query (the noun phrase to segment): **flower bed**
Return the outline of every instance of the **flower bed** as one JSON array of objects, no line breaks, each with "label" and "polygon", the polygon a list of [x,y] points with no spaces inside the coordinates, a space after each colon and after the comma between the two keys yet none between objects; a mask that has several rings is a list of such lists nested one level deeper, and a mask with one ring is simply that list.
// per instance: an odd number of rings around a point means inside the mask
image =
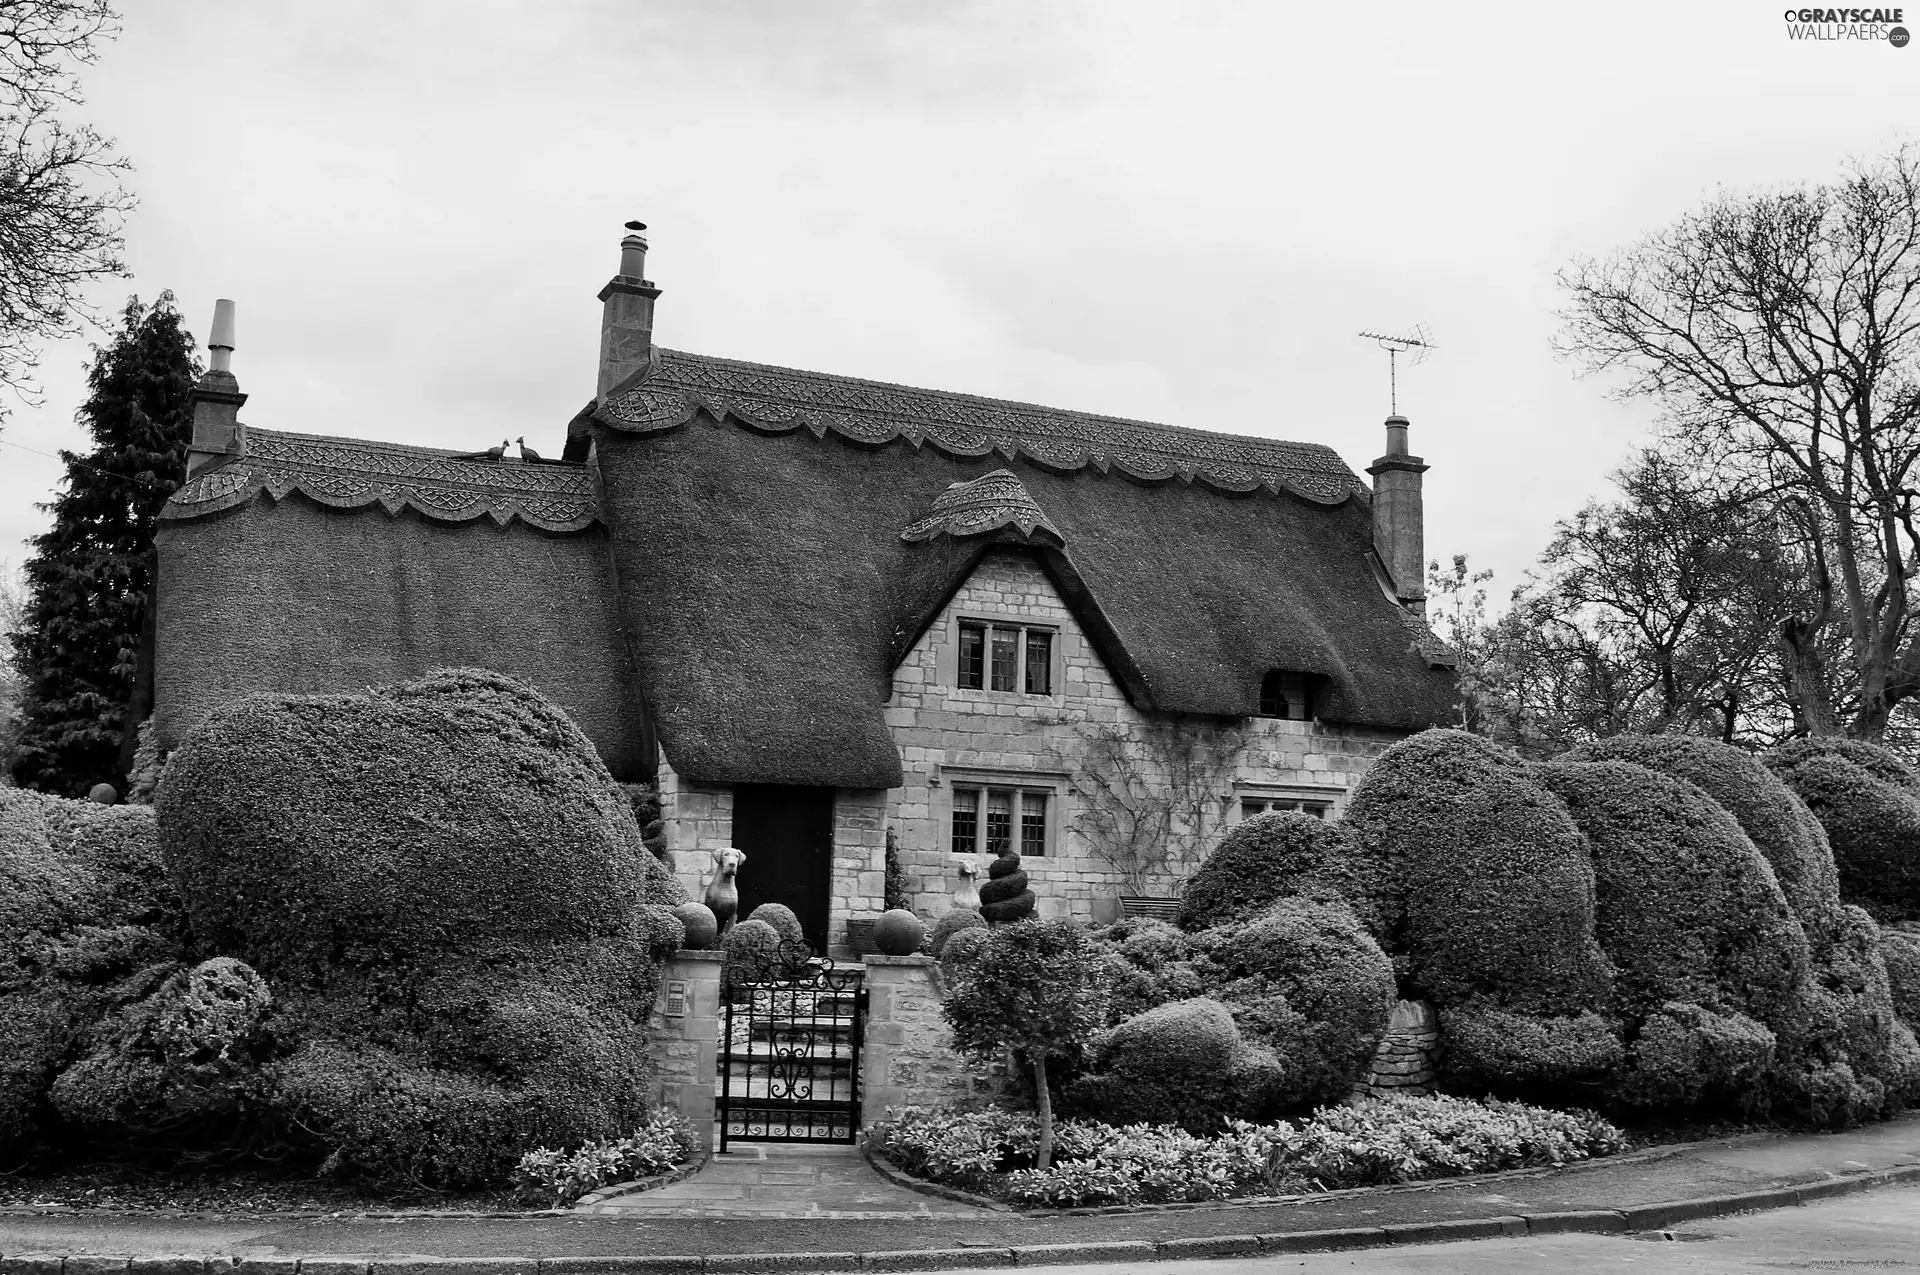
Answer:
[{"label": "flower bed", "polygon": [[1034,1208],[1195,1201],[1387,1184],[1577,1161],[1623,1151],[1627,1139],[1617,1128],[1592,1113],[1553,1111],[1516,1102],[1389,1096],[1321,1110],[1303,1121],[1256,1125],[1235,1121],[1219,1136],[1199,1137],[1172,1126],[1113,1126],[1081,1120],[1058,1125],[1054,1166],[1044,1172],[1034,1170],[1034,1119],[1000,1110],[965,1112],[904,1107],[867,1129],[868,1144],[908,1174]]},{"label": "flower bed", "polygon": [[570,1152],[541,1147],[525,1153],[512,1174],[517,1197],[524,1202],[543,1207],[563,1208],[600,1187],[664,1173],[691,1160],[703,1146],[700,1136],[688,1119],[662,1107],[638,1131],[626,1138],[589,1142]]}]

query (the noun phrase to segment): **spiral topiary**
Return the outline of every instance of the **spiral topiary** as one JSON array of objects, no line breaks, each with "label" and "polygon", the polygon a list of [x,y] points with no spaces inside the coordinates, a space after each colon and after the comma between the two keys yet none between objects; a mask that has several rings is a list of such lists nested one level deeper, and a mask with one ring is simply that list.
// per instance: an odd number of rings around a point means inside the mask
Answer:
[{"label": "spiral topiary", "polygon": [[978,910],[969,908],[954,908],[942,915],[935,923],[928,941],[929,952],[936,958],[941,956],[947,944],[955,935],[964,930],[985,927],[986,921]]},{"label": "spiral topiary", "polygon": [[989,868],[989,880],[978,888],[981,901],[980,913],[987,922],[996,925],[1011,923],[1033,915],[1037,900],[1028,886],[1028,876],[1020,867],[1021,855],[1010,848],[999,856]]}]

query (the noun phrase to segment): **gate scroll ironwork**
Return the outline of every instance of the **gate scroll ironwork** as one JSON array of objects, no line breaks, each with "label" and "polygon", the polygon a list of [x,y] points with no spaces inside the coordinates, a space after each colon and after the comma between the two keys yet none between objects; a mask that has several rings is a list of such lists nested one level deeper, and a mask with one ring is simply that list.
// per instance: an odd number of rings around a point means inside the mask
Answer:
[{"label": "gate scroll ironwork", "polygon": [[803,950],[783,950],[766,977],[731,981],[724,987],[717,1111],[723,1153],[731,1141],[853,1143],[859,1130],[859,1066],[867,998],[861,969],[838,969],[831,960]]}]

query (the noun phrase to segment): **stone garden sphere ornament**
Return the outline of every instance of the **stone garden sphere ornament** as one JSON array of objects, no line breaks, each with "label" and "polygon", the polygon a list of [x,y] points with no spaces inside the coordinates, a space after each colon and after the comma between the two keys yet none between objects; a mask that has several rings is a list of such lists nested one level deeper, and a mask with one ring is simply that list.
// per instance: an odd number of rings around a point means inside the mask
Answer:
[{"label": "stone garden sphere ornament", "polygon": [[120,795],[112,784],[102,782],[95,785],[89,790],[88,799],[93,802],[105,805],[112,805],[117,804]]},{"label": "stone garden sphere ornament", "polygon": [[892,909],[882,914],[874,927],[874,941],[882,954],[890,956],[907,956],[918,952],[925,937],[925,926],[917,915],[906,909]]},{"label": "stone garden sphere ornament", "polygon": [[675,907],[674,912],[685,928],[684,948],[690,950],[704,950],[716,946],[719,932],[719,924],[714,912],[704,903],[691,901]]}]

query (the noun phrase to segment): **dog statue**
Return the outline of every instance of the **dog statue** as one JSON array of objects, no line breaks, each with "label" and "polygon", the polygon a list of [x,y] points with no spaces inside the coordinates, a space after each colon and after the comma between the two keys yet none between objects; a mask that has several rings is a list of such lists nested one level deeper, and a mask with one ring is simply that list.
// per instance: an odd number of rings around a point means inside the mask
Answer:
[{"label": "dog statue", "polygon": [[980,870],[977,862],[971,858],[962,858],[957,865],[959,882],[954,891],[954,908],[979,910],[981,900],[978,893],[976,882]]},{"label": "dog statue", "polygon": [[715,872],[705,891],[703,902],[713,913],[718,924],[718,932],[723,935],[733,927],[739,907],[739,896],[736,884],[736,873],[747,857],[738,848],[714,849]]}]

